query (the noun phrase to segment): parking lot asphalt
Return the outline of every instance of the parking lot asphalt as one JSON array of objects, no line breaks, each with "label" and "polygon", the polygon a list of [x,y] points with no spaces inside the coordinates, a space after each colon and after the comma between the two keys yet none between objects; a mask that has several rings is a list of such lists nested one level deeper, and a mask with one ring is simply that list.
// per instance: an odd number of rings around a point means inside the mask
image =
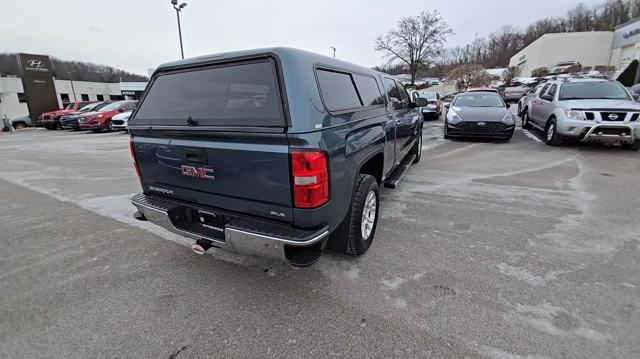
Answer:
[{"label": "parking lot asphalt", "polygon": [[128,152],[127,135],[35,130],[0,135],[0,312],[0,357],[14,358],[161,357],[169,358],[216,357],[352,357],[375,358],[408,357],[465,358],[640,358],[640,153],[599,146],[547,147],[536,134],[518,129],[511,143],[443,141],[441,120],[425,123],[423,161],[411,169],[397,190],[382,190],[381,218],[374,244],[366,255],[356,258],[329,252],[312,268],[296,269],[278,262],[217,252],[199,258],[186,247],[190,242],[147,223],[134,221],[129,197],[140,190]]}]

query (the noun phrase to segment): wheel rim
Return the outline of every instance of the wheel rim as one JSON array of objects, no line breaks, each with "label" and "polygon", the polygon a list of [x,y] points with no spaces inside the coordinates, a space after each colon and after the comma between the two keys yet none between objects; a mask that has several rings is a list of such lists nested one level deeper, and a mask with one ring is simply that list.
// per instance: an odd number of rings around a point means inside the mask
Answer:
[{"label": "wheel rim", "polygon": [[422,133],[420,130],[419,135],[418,142],[417,157],[419,157],[421,156],[422,146]]},{"label": "wheel rim", "polygon": [[109,130],[113,130],[113,125],[111,121],[110,120],[107,124],[107,126]]},{"label": "wheel rim", "polygon": [[554,123],[551,123],[547,131],[547,140],[550,141],[553,139],[554,135],[555,127]]},{"label": "wheel rim", "polygon": [[525,112],[523,115],[523,121],[522,119],[523,125],[524,128],[527,125],[528,121],[528,116]]},{"label": "wheel rim", "polygon": [[376,195],[374,191],[370,191],[367,195],[364,206],[362,215],[361,226],[361,232],[363,241],[369,240],[375,224],[377,212],[377,202]]}]

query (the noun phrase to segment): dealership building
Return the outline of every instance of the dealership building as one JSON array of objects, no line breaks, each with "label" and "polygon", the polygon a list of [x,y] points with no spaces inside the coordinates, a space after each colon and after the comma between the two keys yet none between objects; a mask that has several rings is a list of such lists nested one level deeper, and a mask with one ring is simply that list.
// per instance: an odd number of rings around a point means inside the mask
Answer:
[{"label": "dealership building", "polygon": [[[139,99],[146,85],[146,82],[130,82],[108,83],[77,81],[61,80],[54,79],[54,86],[59,109],[68,102],[91,101],[120,100]],[[23,83],[21,77],[0,77],[0,119],[5,115],[9,118],[14,118],[23,117],[29,115],[29,110],[27,104],[27,97],[23,88]]]},{"label": "dealership building", "polygon": [[523,77],[530,76],[534,69],[543,67],[550,68],[561,62],[570,61],[579,61],[583,67],[590,67],[594,69],[598,66],[611,66],[619,71],[623,71],[635,60],[640,59],[640,17],[619,26],[613,31],[578,32],[572,33],[552,33],[543,35],[511,58],[509,66],[517,66],[521,68]]}]

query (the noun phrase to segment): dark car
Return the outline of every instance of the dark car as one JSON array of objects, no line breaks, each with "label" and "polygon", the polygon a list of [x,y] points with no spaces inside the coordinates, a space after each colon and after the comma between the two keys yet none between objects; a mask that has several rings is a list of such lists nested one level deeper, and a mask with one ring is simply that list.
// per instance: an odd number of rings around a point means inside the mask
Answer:
[{"label": "dark car", "polygon": [[509,140],[513,135],[515,128],[515,115],[508,109],[508,105],[504,102],[500,95],[492,91],[483,92],[479,91],[458,94],[450,105],[445,122],[444,137],[447,139],[454,137],[472,137],[493,138],[505,140]]},{"label": "dark car", "polygon": [[119,101],[108,104],[96,111],[87,112],[78,117],[79,126],[81,130],[91,130],[94,132],[100,132],[105,131],[110,132],[114,131],[112,120],[113,116],[125,112],[131,111],[135,108],[137,101]]},{"label": "dark car", "polygon": [[71,113],[60,117],[60,127],[63,129],[67,129],[80,130],[78,119],[84,114],[88,112],[92,112],[97,111],[111,103],[109,100],[105,102],[99,102],[87,105],[83,107],[76,112]]},{"label": "dark car", "polygon": [[326,247],[359,256],[370,248],[378,223],[380,185],[395,187],[410,165],[420,160],[422,145],[422,117],[418,108],[426,105],[426,99],[419,98],[413,102],[401,83],[388,75],[332,58],[294,49],[273,48],[199,57],[161,65],[154,73],[140,103],[128,122],[132,153],[143,191],[131,199],[138,210],[136,218],[149,221],[193,240],[192,250],[200,255],[211,247],[253,255],[280,258],[295,266],[308,266],[317,261]]}]

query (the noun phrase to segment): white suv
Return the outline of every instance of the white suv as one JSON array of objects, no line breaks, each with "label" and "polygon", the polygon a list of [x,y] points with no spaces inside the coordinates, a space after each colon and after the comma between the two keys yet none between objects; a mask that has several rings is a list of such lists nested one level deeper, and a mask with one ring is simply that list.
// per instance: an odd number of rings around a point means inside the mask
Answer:
[{"label": "white suv", "polygon": [[565,139],[570,138],[577,139],[583,142],[619,143],[624,147],[635,150],[640,149],[640,106],[620,83],[614,81],[595,79],[569,79],[547,82],[540,90],[525,106],[522,111],[523,123],[523,128],[536,127],[545,132],[545,140],[547,144],[554,146],[561,145]]}]

